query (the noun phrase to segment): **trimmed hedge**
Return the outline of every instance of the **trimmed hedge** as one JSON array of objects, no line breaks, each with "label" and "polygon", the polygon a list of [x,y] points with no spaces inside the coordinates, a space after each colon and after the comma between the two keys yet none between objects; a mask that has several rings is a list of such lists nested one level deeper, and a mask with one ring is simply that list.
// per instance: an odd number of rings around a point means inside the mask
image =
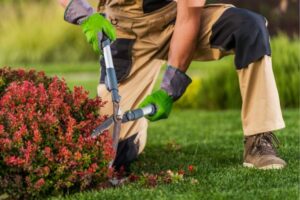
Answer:
[{"label": "trimmed hedge", "polygon": [[90,138],[92,130],[104,121],[105,117],[99,116],[98,111],[104,104],[99,98],[89,99],[88,94],[82,87],[75,87],[73,93],[69,90],[65,82],[56,78],[48,78],[44,74],[33,71],[15,70],[5,68],[0,70],[0,153],[0,200],[2,195],[7,195],[11,199],[29,199],[34,198],[39,199],[46,196],[76,192],[100,186],[107,180],[114,171],[107,166],[113,155],[112,141],[108,132],[96,138]]}]

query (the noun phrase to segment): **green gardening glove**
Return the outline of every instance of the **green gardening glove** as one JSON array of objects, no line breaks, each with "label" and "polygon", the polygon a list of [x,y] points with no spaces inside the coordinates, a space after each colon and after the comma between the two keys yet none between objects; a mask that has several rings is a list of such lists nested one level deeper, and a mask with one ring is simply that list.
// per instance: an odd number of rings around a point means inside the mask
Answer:
[{"label": "green gardening glove", "polygon": [[100,14],[98,13],[94,13],[93,9],[90,5],[87,0],[71,0],[68,5],[65,11],[64,16],[64,20],[70,23],[77,25],[81,25],[83,31],[86,36],[87,40],[90,44],[92,44],[93,49],[98,53],[102,53],[99,47],[100,42],[98,36],[99,32],[104,34],[113,42],[116,38],[116,32],[112,24],[104,17]]},{"label": "green gardening glove", "polygon": [[116,33],[115,29],[111,23],[104,17],[98,13],[94,13],[86,18],[82,23],[81,26],[86,37],[88,42],[92,45],[94,51],[101,54],[103,53],[99,47],[99,43],[102,41],[98,41],[98,33],[101,32],[103,33],[112,41],[116,40]]},{"label": "green gardening glove", "polygon": [[164,75],[163,80],[161,84],[161,88],[157,91],[146,97],[146,99],[138,106],[141,108],[148,106],[150,104],[152,104],[156,106],[156,113],[152,115],[148,116],[144,116],[151,121],[155,121],[168,118],[169,115],[172,109],[173,103],[181,97],[192,80],[183,72],[174,67],[170,65],[168,65]]},{"label": "green gardening glove", "polygon": [[173,104],[173,100],[168,94],[165,90],[161,89],[157,91],[146,97],[144,101],[138,106],[141,108],[147,106],[150,104],[152,104],[156,106],[156,112],[154,115],[146,116],[147,119],[151,121],[155,121],[168,118],[169,115],[172,109]]}]

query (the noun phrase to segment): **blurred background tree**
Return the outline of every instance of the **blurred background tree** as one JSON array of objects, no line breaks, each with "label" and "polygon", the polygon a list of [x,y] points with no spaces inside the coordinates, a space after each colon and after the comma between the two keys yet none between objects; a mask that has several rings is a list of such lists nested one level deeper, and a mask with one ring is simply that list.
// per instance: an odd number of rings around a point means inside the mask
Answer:
[{"label": "blurred background tree", "polygon": [[214,3],[226,3],[233,4],[238,7],[250,9],[263,15],[268,19],[269,23],[269,30],[272,36],[282,32],[287,34],[291,37],[299,36],[299,0],[242,0],[209,0],[209,2]]},{"label": "blurred background tree", "polygon": [[[63,10],[59,5],[57,0],[52,1],[46,0],[0,0],[0,13],[4,16],[0,22],[0,64],[11,64],[46,62],[53,62],[88,61],[98,58],[91,49],[85,40],[80,28],[69,24],[63,21]],[[237,0],[208,0],[208,3],[231,3],[239,7],[251,9],[265,16],[269,22],[269,29],[272,36],[282,32],[290,37],[299,37],[299,21],[298,17],[299,13],[299,0],[266,0],[262,1],[258,0],[245,1]],[[88,0],[95,7],[98,0]]]}]

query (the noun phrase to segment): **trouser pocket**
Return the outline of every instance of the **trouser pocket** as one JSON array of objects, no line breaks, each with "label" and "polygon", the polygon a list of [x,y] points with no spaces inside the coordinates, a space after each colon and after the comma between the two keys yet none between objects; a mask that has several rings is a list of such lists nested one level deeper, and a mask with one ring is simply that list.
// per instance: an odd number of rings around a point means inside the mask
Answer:
[{"label": "trouser pocket", "polygon": [[[132,39],[119,38],[111,44],[111,49],[114,67],[115,69],[118,82],[121,82],[126,79],[129,75],[132,67],[132,51],[133,45],[135,41],[136,40]],[[100,62],[101,64],[101,70],[100,83],[105,83],[106,69],[105,60],[104,62],[104,57],[102,57]]]}]

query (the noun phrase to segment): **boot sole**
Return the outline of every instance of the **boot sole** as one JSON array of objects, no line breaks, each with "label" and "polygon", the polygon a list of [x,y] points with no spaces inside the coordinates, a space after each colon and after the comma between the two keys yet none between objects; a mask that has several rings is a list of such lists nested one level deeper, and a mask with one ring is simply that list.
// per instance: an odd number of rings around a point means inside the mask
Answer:
[{"label": "boot sole", "polygon": [[244,167],[251,168],[266,170],[273,169],[282,169],[286,166],[285,165],[279,164],[272,164],[260,167],[255,167],[253,164],[249,163],[245,163],[244,161],[243,165]]}]

